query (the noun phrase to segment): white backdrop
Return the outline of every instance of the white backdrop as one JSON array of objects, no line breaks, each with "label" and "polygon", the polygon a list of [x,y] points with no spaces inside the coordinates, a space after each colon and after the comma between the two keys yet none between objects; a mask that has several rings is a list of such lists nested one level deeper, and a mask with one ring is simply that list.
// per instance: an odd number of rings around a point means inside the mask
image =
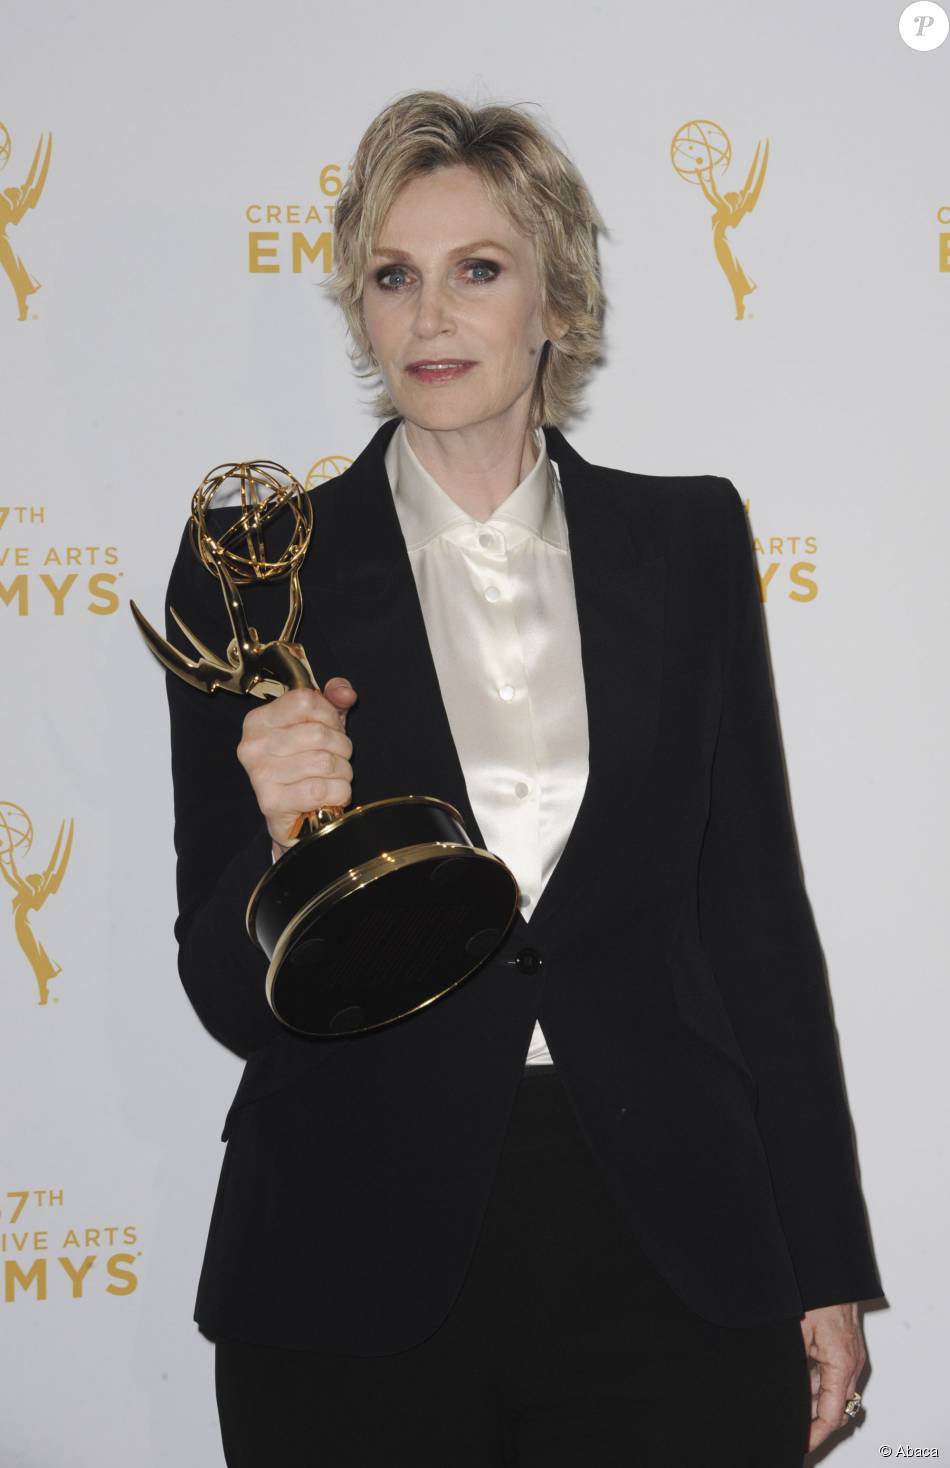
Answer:
[{"label": "white backdrop", "polygon": [[[0,191],[22,186],[38,143],[52,135],[50,168],[36,205],[5,229],[10,248],[0,279],[4,485],[0,490],[0,806],[14,830],[25,812],[34,832],[14,853],[21,876],[44,872],[63,820],[74,820],[74,843],[61,881],[31,921],[55,968],[46,1006],[14,926],[12,889],[0,883],[0,1265],[0,1462],[7,1468],[204,1468],[221,1462],[212,1380],[213,1351],[192,1322],[194,1293],[222,1150],[220,1128],[242,1066],[200,1027],[177,980],[168,734],[162,678],[131,623],[130,594],[156,622],[192,490],[209,467],[227,458],[275,457],[303,478],[324,455],[356,456],[376,426],[347,364],[342,327],[320,289],[324,259],[293,261],[295,231],[312,244],[332,228],[332,164],[344,170],[369,119],[399,93],[430,86],[476,101],[532,102],[578,163],[612,232],[602,251],[610,308],[607,366],[592,384],[589,414],[566,432],[585,457],[634,471],[728,475],[747,500],[767,589],[767,616],[804,872],[826,953],[866,1195],[890,1308],[868,1313],[868,1417],[837,1452],[842,1465],[877,1461],[880,1444],[949,1448],[945,1380],[946,1178],[941,1067],[946,1017],[946,586],[939,549],[949,542],[946,347],[950,306],[949,45],[921,54],[901,42],[897,7],[873,0],[655,5],[510,4],[314,7],[283,0],[134,7],[104,0],[73,8],[11,0],[6,9],[0,119],[11,142]],[[771,142],[762,195],[730,239],[756,289],[741,322],[711,244],[710,204],[670,166],[673,134],[693,118],[713,120],[732,142],[719,189],[741,189],[758,143]],[[39,286],[18,320],[14,256]]]}]

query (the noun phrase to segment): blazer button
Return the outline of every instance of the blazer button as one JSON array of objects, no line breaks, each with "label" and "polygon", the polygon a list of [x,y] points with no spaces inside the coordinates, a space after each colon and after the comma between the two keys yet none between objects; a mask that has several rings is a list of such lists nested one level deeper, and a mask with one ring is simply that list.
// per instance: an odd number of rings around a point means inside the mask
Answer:
[{"label": "blazer button", "polygon": [[532,947],[527,947],[519,951],[514,960],[516,966],[520,972],[529,974],[537,971],[542,966],[542,955],[538,950]]}]

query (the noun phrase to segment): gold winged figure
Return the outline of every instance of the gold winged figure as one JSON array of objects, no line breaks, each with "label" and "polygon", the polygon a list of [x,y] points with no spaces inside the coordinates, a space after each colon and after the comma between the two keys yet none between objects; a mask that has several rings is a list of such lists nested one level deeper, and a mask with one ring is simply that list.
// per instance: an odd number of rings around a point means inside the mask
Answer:
[{"label": "gold winged figure", "polygon": [[34,208],[42,195],[51,159],[51,137],[41,135],[25,182],[20,186],[9,187],[0,192],[0,264],[6,272],[16,296],[20,321],[27,319],[27,298],[41,288],[41,283],[33,278],[22,260],[16,253],[7,235],[7,226],[19,224],[28,209]]},{"label": "gold winged figure", "polygon": [[715,255],[730,284],[736,308],[736,320],[742,320],[745,315],[745,297],[757,288],[757,284],[749,278],[732,250],[726,235],[727,229],[735,228],[747,214],[752,212],[760,195],[765,176],[769,153],[769,143],[766,139],[763,153],[761,144],[757,145],[746,180],[741,190],[720,194],[713,177],[713,165],[696,168],[696,175],[704,194],[716,210],[711,221]]},{"label": "gold winged figure", "polygon": [[71,820],[62,822],[49,862],[42,873],[20,874],[15,858],[15,842],[9,841],[0,855],[0,873],[14,892],[12,907],[15,933],[20,946],[33,970],[39,990],[39,1005],[48,1003],[49,982],[62,971],[62,966],[54,963],[31,929],[31,916],[42,908],[49,896],[58,890],[66,870],[73,842],[74,824]]},{"label": "gold winged figure", "polygon": [[232,634],[224,660],[203,643],[178,615],[173,607],[169,607],[170,615],[199,655],[197,660],[188,657],[155,630],[131,599],[130,609],[149,648],[165,667],[184,681],[205,692],[212,693],[218,689],[263,699],[275,697],[290,687],[313,687],[315,680],[302,647],[292,641],[299,625],[302,601],[296,568],[290,575],[291,598],[289,614],[277,640],[262,643],[256,630],[249,625],[238,591],[225,565],[219,560],[215,568],[223,587]]}]

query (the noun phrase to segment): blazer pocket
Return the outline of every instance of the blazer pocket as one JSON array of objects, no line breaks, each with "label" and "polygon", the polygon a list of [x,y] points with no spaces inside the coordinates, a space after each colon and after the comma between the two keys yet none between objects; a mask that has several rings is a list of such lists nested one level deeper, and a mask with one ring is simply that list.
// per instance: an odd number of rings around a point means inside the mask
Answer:
[{"label": "blazer pocket", "polygon": [[735,1068],[746,1087],[754,1106],[758,1103],[758,1085],[741,1050],[707,956],[697,942],[670,955],[669,960],[672,992],[677,1016],[685,1028],[725,1059]]},{"label": "blazer pocket", "polygon": [[245,1067],[225,1120],[221,1140],[227,1142],[237,1113],[245,1107],[294,1083],[325,1063],[332,1055],[340,1053],[347,1043],[346,1037],[339,1040],[307,1040],[288,1031],[286,1035],[279,1035],[266,1046],[250,1054],[245,1063]]}]

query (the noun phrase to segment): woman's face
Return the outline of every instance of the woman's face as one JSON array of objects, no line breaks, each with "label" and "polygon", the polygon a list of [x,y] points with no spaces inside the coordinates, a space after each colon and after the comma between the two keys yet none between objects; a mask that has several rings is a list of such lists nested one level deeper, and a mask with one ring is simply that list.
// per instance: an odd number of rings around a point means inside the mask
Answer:
[{"label": "woman's face", "polygon": [[[505,413],[522,398],[528,406],[546,333],[541,318],[538,273],[533,241],[519,232],[489,198],[477,172],[459,164],[413,178],[394,199],[364,277],[363,307],[366,329],[387,390],[400,415],[424,429],[447,430],[484,422]],[[451,364],[440,371],[415,365],[423,362]]]}]

